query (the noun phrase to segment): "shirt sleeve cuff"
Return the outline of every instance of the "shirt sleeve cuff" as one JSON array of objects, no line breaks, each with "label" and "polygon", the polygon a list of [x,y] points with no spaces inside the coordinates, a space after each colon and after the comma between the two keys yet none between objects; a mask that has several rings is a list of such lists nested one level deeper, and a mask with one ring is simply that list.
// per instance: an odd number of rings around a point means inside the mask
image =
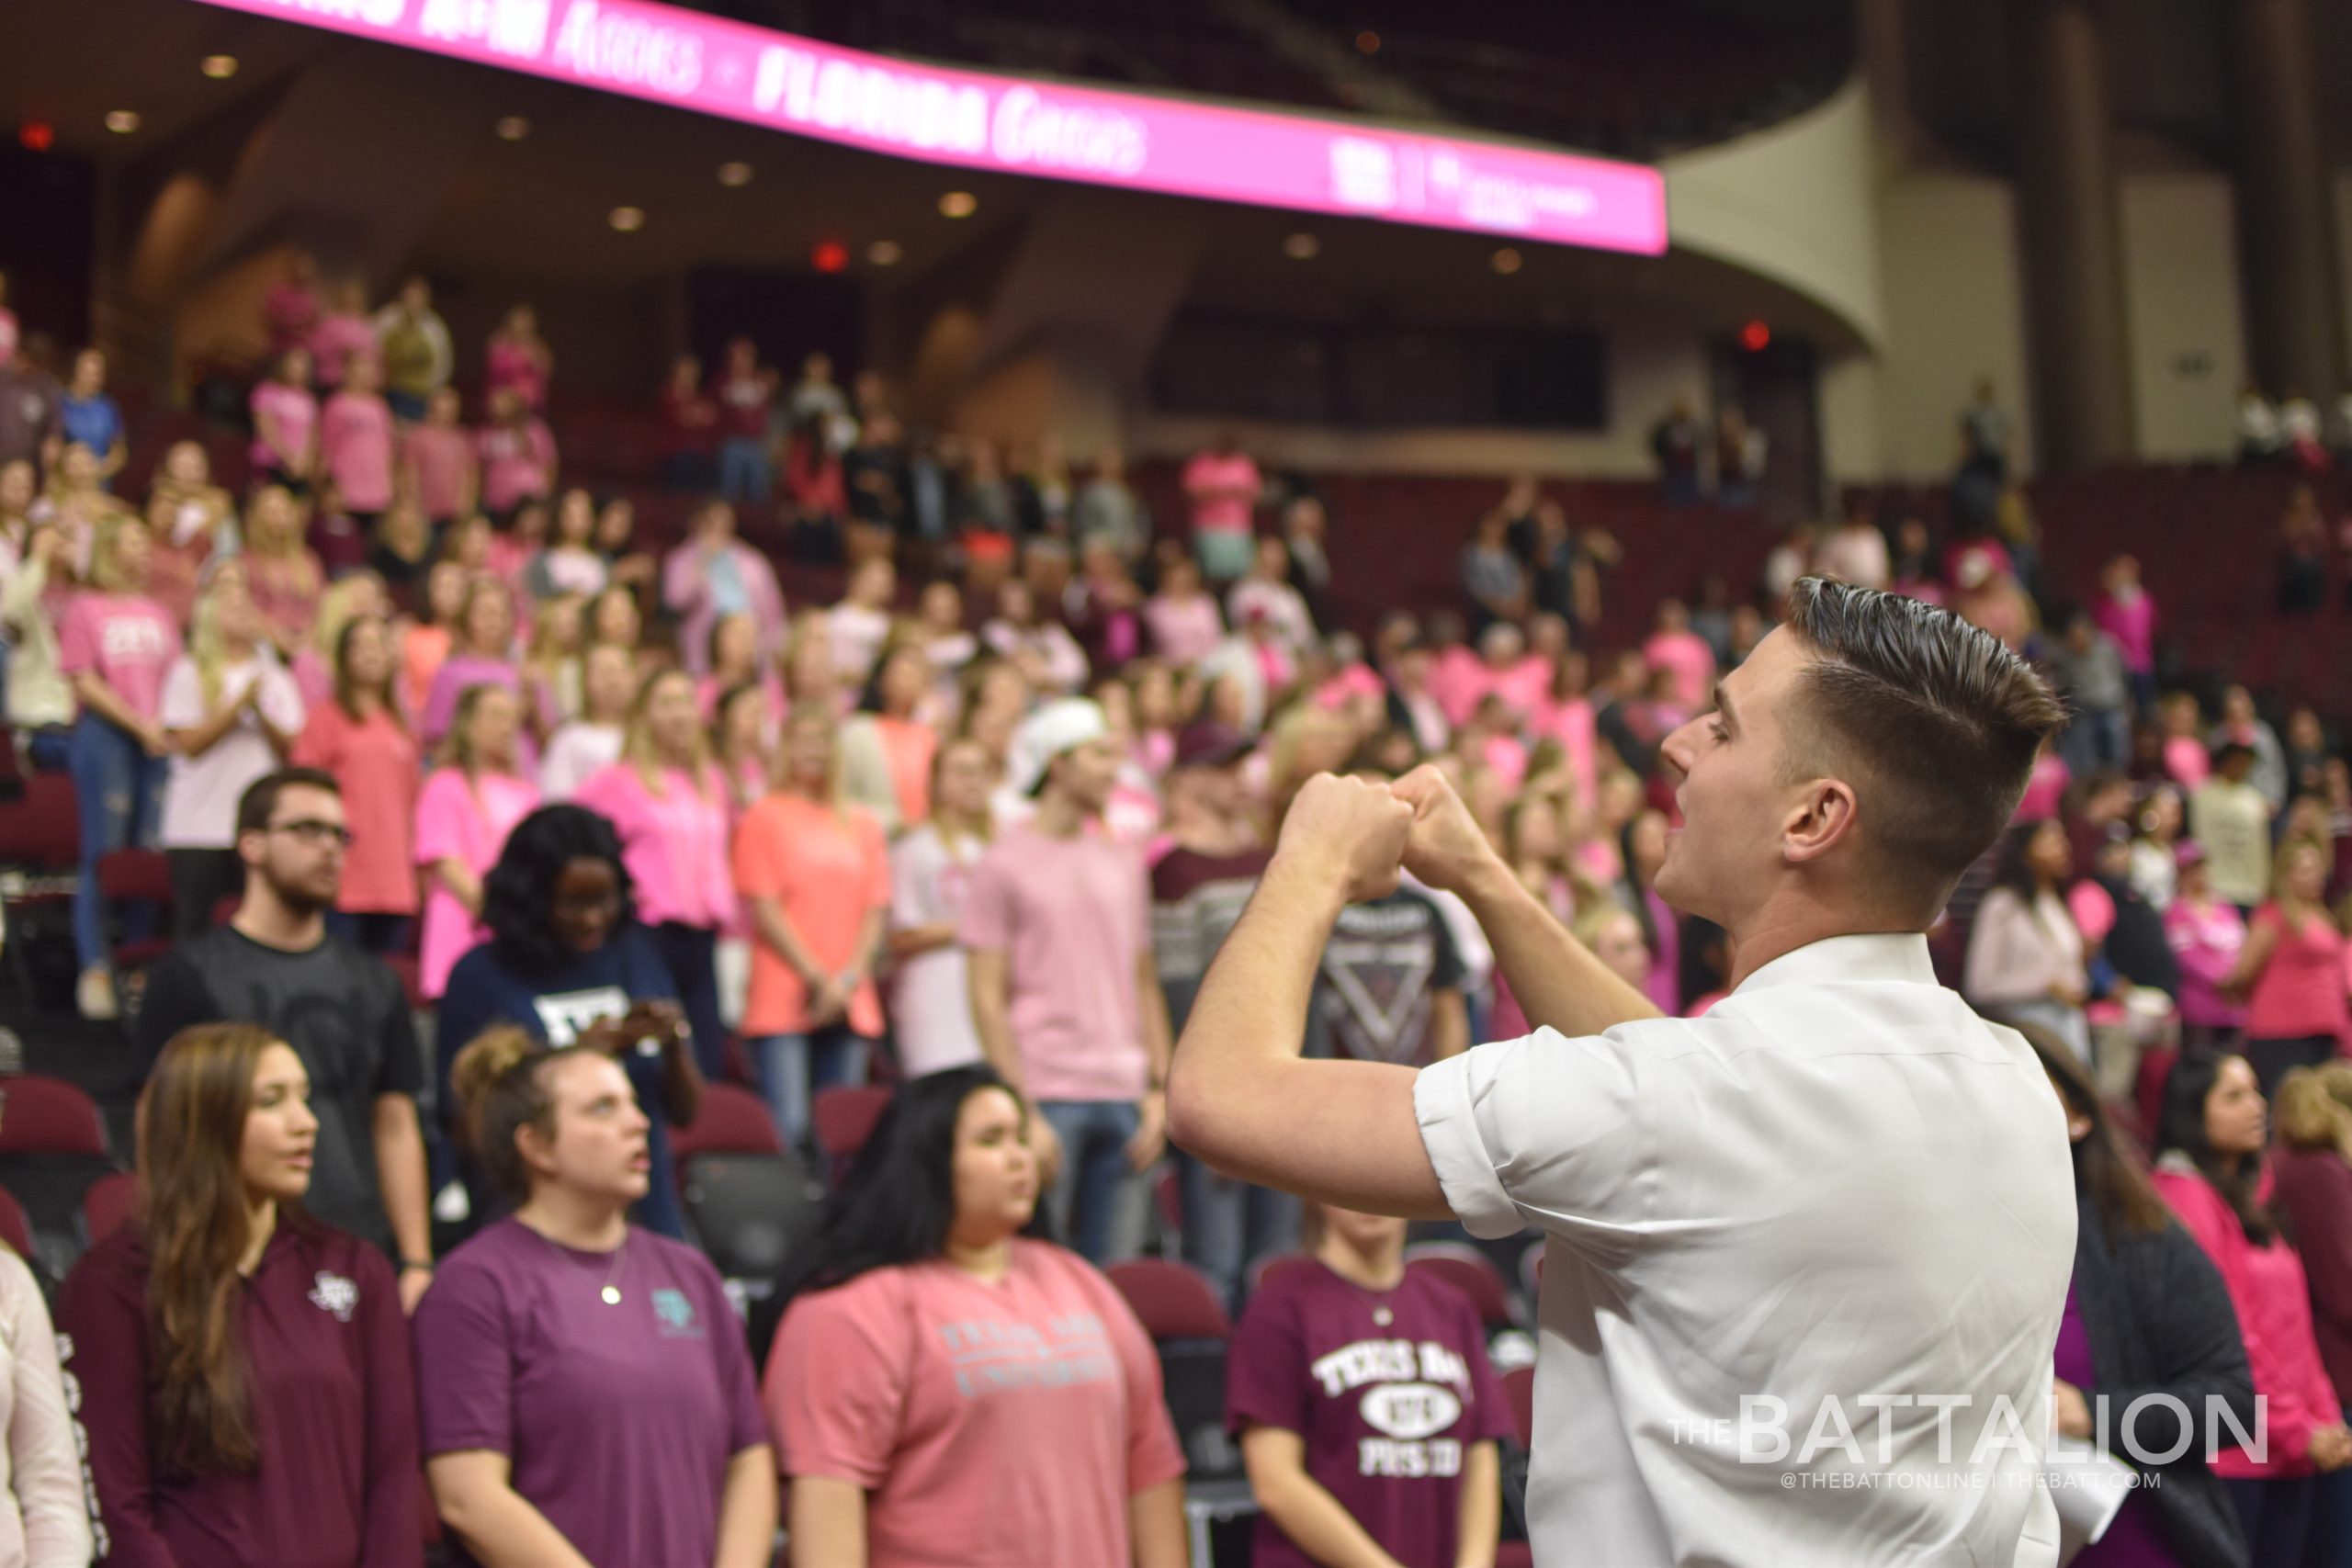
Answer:
[{"label": "shirt sleeve cuff", "polygon": [[1503,1187],[1476,1125],[1471,1075],[1474,1050],[1432,1064],[1419,1071],[1415,1083],[1415,1108],[1425,1147],[1450,1207],[1473,1235],[1488,1240],[1511,1235],[1524,1227],[1525,1220]]}]

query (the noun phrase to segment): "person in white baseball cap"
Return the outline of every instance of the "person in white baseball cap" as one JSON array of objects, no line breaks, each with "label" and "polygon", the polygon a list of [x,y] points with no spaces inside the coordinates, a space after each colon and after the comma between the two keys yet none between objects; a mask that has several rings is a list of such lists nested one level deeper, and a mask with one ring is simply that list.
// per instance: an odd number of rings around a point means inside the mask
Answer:
[{"label": "person in white baseball cap", "polygon": [[1011,747],[1009,783],[1035,804],[1031,820],[1006,832],[974,868],[958,935],[967,951],[974,1021],[989,1061],[1035,1109],[1029,1134],[1052,1179],[1046,1207],[1057,1232],[1091,1262],[1133,1252],[1140,1241],[1144,1190],[1138,1179],[1165,1149],[1165,1082],[1171,1040],[1150,945],[1148,882],[1141,855],[1103,832],[1099,820],[1123,761],[1102,710],[1091,700],[1069,699],[1047,703],[1023,723]]}]

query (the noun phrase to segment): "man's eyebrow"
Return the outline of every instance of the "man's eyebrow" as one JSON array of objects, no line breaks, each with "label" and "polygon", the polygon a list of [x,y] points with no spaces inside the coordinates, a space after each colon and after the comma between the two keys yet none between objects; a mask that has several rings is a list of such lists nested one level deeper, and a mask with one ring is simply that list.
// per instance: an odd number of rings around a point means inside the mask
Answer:
[{"label": "man's eyebrow", "polygon": [[1714,703],[1717,713],[1727,728],[1736,729],[1738,726],[1732,701],[1725,687],[1718,682],[1714,689]]}]

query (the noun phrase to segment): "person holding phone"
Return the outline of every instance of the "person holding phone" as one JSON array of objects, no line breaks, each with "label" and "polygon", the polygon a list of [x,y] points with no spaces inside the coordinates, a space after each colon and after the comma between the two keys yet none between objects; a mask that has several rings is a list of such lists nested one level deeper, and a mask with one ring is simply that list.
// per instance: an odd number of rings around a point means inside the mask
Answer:
[{"label": "person holding phone", "polygon": [[[652,1122],[648,1137],[652,1179],[630,1210],[634,1224],[672,1238],[684,1236],[667,1128],[693,1122],[704,1085],[671,972],[635,914],[634,886],[612,824],[585,807],[564,805],[540,808],[517,825],[484,882],[483,919],[492,935],[458,962],[439,1006],[437,1039],[439,1105],[455,1108],[451,1072],[459,1051],[492,1026],[515,1025],[551,1048],[587,1045],[618,1060]],[[478,1158],[463,1162],[478,1214],[498,1203]]]}]

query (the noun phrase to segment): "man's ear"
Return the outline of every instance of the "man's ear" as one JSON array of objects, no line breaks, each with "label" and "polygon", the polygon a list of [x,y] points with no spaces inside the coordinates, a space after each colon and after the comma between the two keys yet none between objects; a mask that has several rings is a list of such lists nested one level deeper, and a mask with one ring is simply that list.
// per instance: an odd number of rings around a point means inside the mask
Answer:
[{"label": "man's ear", "polygon": [[1782,831],[1783,853],[1792,863],[1816,860],[1857,832],[1858,800],[1851,786],[1838,778],[1820,778],[1808,783],[1804,795],[1784,819]]}]

